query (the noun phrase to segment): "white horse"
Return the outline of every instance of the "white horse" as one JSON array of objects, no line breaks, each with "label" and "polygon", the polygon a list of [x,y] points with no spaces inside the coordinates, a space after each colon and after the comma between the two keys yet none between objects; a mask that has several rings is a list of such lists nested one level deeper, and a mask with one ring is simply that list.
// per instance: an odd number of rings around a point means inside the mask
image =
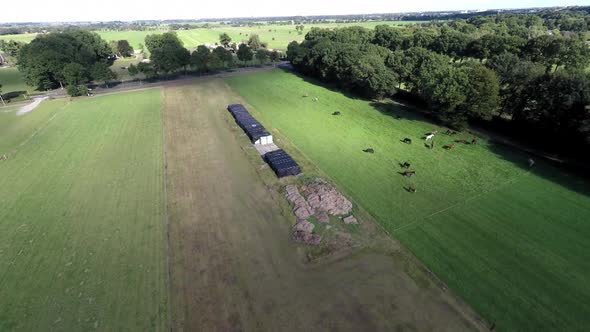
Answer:
[{"label": "white horse", "polygon": [[432,140],[432,138],[436,135],[433,133],[430,134],[426,136],[426,141]]}]

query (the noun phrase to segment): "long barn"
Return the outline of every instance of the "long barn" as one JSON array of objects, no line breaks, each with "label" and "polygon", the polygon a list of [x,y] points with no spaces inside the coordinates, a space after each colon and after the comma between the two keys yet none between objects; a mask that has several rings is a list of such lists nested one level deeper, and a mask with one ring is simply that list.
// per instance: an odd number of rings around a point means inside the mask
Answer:
[{"label": "long barn", "polygon": [[269,144],[273,144],[273,138],[271,134],[251,115],[243,105],[239,104],[230,104],[227,108],[234,118],[236,122],[244,131],[248,136],[253,144],[260,145]]}]

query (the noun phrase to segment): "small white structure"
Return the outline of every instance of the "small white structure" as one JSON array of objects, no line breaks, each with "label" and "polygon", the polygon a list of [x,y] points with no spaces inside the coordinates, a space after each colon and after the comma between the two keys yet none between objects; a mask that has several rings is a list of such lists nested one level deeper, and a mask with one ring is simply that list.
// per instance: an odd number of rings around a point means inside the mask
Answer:
[{"label": "small white structure", "polygon": [[273,144],[273,138],[271,134],[269,134],[265,136],[262,136],[257,140],[253,143],[256,145],[261,144],[259,145]]}]

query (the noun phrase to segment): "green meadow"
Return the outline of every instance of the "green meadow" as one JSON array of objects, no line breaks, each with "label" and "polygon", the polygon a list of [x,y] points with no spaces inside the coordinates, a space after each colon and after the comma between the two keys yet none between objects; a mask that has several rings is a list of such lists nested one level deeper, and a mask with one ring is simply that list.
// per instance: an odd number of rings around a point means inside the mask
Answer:
[{"label": "green meadow", "polygon": [[0,331],[86,331],[91,330],[114,331],[163,331],[167,325],[167,269],[165,253],[161,101],[159,89],[139,92],[111,95],[71,101],[67,99],[45,101],[31,113],[18,117],[13,110],[0,108],[0,155],[7,155],[8,159],[0,162],[0,308]]},{"label": "green meadow", "polygon": [[[557,330],[582,330],[590,324],[590,284],[586,280],[590,273],[590,241],[590,187],[588,181],[539,159],[533,169],[527,166],[528,155],[480,138],[476,145],[453,142],[458,139],[471,140],[474,136],[468,133],[451,136],[443,134],[447,130],[432,123],[413,110],[391,101],[372,102],[352,97],[280,70],[270,72],[245,75],[226,78],[231,87],[247,100],[253,113],[276,137],[288,140],[292,145],[284,145],[295,155],[305,156],[329,176],[360,205],[375,217],[387,232],[400,241],[425,263],[431,270],[499,330],[514,331]],[[422,136],[438,129],[433,150],[426,146]],[[400,163],[409,162],[416,175],[412,177],[402,177]],[[407,137],[414,141],[411,145],[399,141]],[[374,148],[375,154],[364,153],[362,149]],[[418,189],[414,194],[405,190],[410,186]],[[444,148],[454,143],[454,150]],[[337,111],[342,112],[340,116],[331,115]]]}]

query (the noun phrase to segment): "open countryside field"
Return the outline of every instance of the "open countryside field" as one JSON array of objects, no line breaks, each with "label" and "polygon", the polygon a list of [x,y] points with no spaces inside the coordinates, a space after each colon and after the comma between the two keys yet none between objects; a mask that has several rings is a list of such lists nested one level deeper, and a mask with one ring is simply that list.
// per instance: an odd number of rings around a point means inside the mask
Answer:
[{"label": "open countryside field", "polygon": [[471,311],[433,283],[427,273],[419,268],[389,239],[368,220],[362,228],[373,241],[368,249],[331,263],[308,266],[302,264],[299,250],[304,248],[289,241],[289,232],[294,219],[284,197],[278,191],[289,179],[278,180],[253,148],[250,142],[225,109],[226,104],[243,100],[220,79],[203,79],[191,84],[169,86],[164,89],[166,166],[170,248],[172,329],[191,331],[301,331],[324,330],[351,331],[454,331],[475,330],[483,326],[473,318]]},{"label": "open countryside field", "polygon": [[401,248],[367,220],[361,228],[374,243],[351,256],[327,264],[303,265],[301,247],[288,240],[293,218],[279,189],[286,183],[275,178],[224,109],[227,103],[243,100],[221,79],[209,78],[183,84],[173,83],[159,89],[86,98],[51,100],[25,116],[15,117],[14,107],[1,109],[0,121],[0,154],[8,154],[10,159],[0,162],[0,277],[0,330],[19,331],[122,330],[155,331],[174,329],[195,330],[244,330],[295,331],[334,328],[341,331],[378,330],[436,330],[449,331],[482,330],[482,325],[470,308],[444,290]]},{"label": "open countryside field", "polygon": [[[399,104],[392,103],[380,104],[352,98],[312,83],[292,74],[278,70],[270,72],[226,78],[232,88],[248,101],[255,116],[278,137],[290,140],[294,144],[290,152],[305,155],[379,221],[383,227],[412,251],[438,276],[500,330],[513,331],[558,330],[583,331],[590,325],[590,284],[586,281],[590,271],[588,258],[590,229],[590,193],[588,181],[539,160],[532,170],[526,166],[528,155],[481,140],[476,146],[459,144],[451,151],[442,148],[456,139],[471,139],[471,135],[463,134],[453,137],[438,134],[435,149],[427,149],[420,137],[433,130],[445,131]],[[418,174],[411,178],[401,177],[399,163],[409,160]],[[411,184],[419,191],[413,194],[403,190]],[[404,144],[399,141],[406,137],[413,138],[413,144]],[[371,146],[376,152],[368,155],[361,151]],[[341,116],[331,116],[333,111],[341,111]]]},{"label": "open countryside field", "polygon": [[72,101],[64,99],[45,102],[33,112],[17,118],[13,112],[0,112],[0,154],[7,154],[10,159],[0,162],[0,307],[0,331],[140,330],[145,331],[164,330],[167,325],[167,271],[165,245],[161,102],[159,89]]},{"label": "open countryside field", "polygon": [[[238,27],[224,26],[217,24],[213,24],[212,27],[207,29],[203,28],[188,30],[182,30],[176,31],[187,48],[194,48],[201,44],[214,43],[219,41],[219,34],[227,32],[234,41],[243,41],[247,40],[249,35],[258,33],[262,41],[268,42],[270,48],[282,49],[286,49],[288,43],[293,40],[302,41],[305,35],[312,27],[333,28],[351,26],[362,26],[371,29],[378,25],[383,24],[398,26],[416,23],[423,23],[423,21],[389,21],[375,22],[345,23],[331,23],[305,24],[304,34],[300,35],[296,32],[294,25],[270,25],[251,27]],[[145,36],[149,34],[163,33],[169,30],[164,27],[159,30],[135,31],[96,31],[106,41],[127,39],[134,48],[139,48],[139,44],[144,44]],[[0,39],[9,40],[15,40],[27,43],[34,39],[37,34],[23,34],[19,35],[1,35]]]}]

